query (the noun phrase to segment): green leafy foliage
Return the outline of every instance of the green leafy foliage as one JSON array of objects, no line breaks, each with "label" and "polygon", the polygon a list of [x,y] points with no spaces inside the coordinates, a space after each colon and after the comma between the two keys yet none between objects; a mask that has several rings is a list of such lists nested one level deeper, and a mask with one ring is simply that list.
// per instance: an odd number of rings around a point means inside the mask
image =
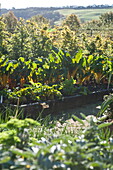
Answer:
[{"label": "green leafy foliage", "polygon": [[[104,38],[100,36],[95,36],[91,38],[85,35],[80,35],[74,30],[67,27],[63,27],[53,28],[51,32],[49,30],[49,26],[44,23],[43,18],[38,18],[42,20],[43,24],[39,26],[39,21],[31,20],[26,21],[22,18],[18,21],[16,21],[13,32],[9,32],[7,28],[5,28],[5,22],[1,17],[0,25],[1,29],[0,40],[1,47],[0,45],[0,89],[7,88],[12,89],[16,87],[24,87],[24,84],[29,84],[30,80],[36,83],[40,82],[44,84],[54,84],[62,82],[65,79],[75,79],[77,84],[88,84],[93,80],[98,84],[102,83],[105,79],[108,83],[113,80],[111,78],[113,65],[112,60],[113,45],[111,40]],[[73,14],[70,19],[77,18]]]},{"label": "green leafy foliage", "polygon": [[107,25],[112,25],[113,23],[113,12],[109,12],[102,14],[100,17],[100,19],[103,24],[104,25],[109,26]]},{"label": "green leafy foliage", "polygon": [[72,30],[78,31],[76,30],[80,28],[80,22],[78,18],[75,14],[72,14],[68,16],[63,22],[63,26],[67,25],[65,26],[67,26]]},{"label": "green leafy foliage", "polygon": [[[15,21],[14,25],[10,25],[11,21],[5,24],[6,20],[0,19],[0,96],[3,96],[5,104],[10,102],[18,105],[36,101],[40,102],[50,100],[61,99],[62,95],[73,95],[74,93],[86,95],[89,93],[87,85],[103,84],[107,82],[109,87],[112,83],[113,63],[113,44],[110,38],[105,38],[98,36],[90,37],[86,35],[80,35],[79,32],[80,23],[75,15],[71,15],[65,20],[64,27],[53,28],[51,32],[46,21],[43,17],[34,18],[33,20],[28,20],[26,21],[22,18],[18,21],[13,17]],[[76,133],[73,129],[73,132],[69,132],[67,125],[63,128],[57,128],[57,124],[51,121],[47,122],[41,121],[41,124],[36,121],[27,118],[23,120],[17,119],[18,108],[15,115],[15,116],[6,119],[7,114],[5,113],[1,116],[0,133],[0,169],[30,169],[39,169],[43,170],[58,169],[87,170],[91,169],[98,170],[109,170],[113,169],[113,140],[110,128],[112,126],[112,122],[103,122],[105,123],[95,122],[92,118],[88,123],[89,125]],[[104,114],[106,110],[111,115],[113,112],[113,98],[111,94],[102,105],[100,114]],[[80,122],[84,127],[84,121],[73,115],[74,120]],[[13,31],[8,31],[9,27],[13,28]],[[72,23],[73,20],[77,22]],[[97,22],[93,22],[94,25]]]},{"label": "green leafy foliage", "polygon": [[8,98],[10,102],[10,103],[17,104],[18,99],[19,99],[19,103],[22,104],[33,102],[40,101],[52,100],[56,99],[60,99],[62,95],[60,91],[58,90],[57,85],[55,86],[56,85],[51,86],[47,85],[43,85],[40,83],[35,83],[31,82],[31,83],[32,84],[27,87],[19,89],[15,89],[15,90],[11,92],[7,92],[7,96],[6,101],[3,102],[7,103],[8,102],[7,99]]},{"label": "green leafy foliage", "polygon": [[72,77],[70,80],[66,79],[66,80],[62,82],[60,88],[64,96],[65,95],[72,95],[76,92],[77,88],[74,87],[76,86],[74,86],[76,82]]},{"label": "green leafy foliage", "polygon": [[102,103],[100,112],[97,114],[102,116],[103,114],[108,116],[104,118],[111,118],[112,120],[113,116],[113,95],[111,92],[111,94],[104,96],[104,102]]},{"label": "green leafy foliage", "polygon": [[[55,128],[54,130],[55,123],[51,124],[51,126],[46,124],[40,125],[38,122],[31,119],[20,120],[18,119],[12,119],[5,123],[0,125],[0,144],[1,142],[0,149],[0,166],[1,170],[6,168],[11,169],[40,169],[44,170],[55,169],[76,169],[80,170],[84,169],[90,169],[101,170],[112,169],[113,165],[113,140],[110,136],[105,137],[103,130],[106,126],[109,126],[109,124],[105,125],[99,125],[91,119],[89,121],[89,126],[84,129],[81,134],[77,133],[76,135],[66,130],[64,134],[63,131],[59,131],[57,134]],[[74,120],[80,123],[84,124],[82,119],[73,116]]]}]

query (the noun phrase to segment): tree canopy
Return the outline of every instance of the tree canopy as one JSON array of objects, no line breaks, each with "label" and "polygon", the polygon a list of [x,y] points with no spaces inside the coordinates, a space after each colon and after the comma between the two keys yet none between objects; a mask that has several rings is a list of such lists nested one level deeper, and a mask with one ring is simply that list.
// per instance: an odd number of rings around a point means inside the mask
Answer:
[{"label": "tree canopy", "polygon": [[66,26],[68,26],[72,31],[77,30],[80,26],[80,22],[77,16],[78,15],[72,14],[70,15],[63,21],[63,25]]}]

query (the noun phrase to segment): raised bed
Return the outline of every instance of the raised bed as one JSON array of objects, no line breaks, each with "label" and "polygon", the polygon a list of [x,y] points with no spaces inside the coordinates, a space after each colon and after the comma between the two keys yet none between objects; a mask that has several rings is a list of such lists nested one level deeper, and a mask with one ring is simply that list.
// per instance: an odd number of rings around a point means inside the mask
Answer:
[{"label": "raised bed", "polygon": [[[52,114],[56,114],[62,111],[65,111],[69,109],[74,109],[83,105],[90,104],[94,103],[98,101],[102,101],[103,100],[103,96],[108,94],[112,92],[113,90],[113,89],[109,89],[111,90],[105,90],[94,92],[90,93],[92,94],[84,95],[78,95],[74,96],[64,97],[62,99],[56,100],[49,100],[45,102],[39,102],[33,103],[22,105],[19,106],[19,110],[22,110],[24,114],[22,114],[26,117],[37,118],[37,117],[41,111],[44,114],[42,115]],[[9,105],[13,108],[15,108],[18,106],[14,105]]]}]

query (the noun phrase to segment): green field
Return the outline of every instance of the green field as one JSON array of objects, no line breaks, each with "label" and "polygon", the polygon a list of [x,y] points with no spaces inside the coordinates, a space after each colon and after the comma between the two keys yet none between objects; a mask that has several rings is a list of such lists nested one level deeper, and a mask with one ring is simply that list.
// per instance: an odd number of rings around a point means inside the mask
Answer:
[{"label": "green field", "polygon": [[76,14],[79,18],[80,20],[85,22],[88,21],[92,20],[93,19],[99,19],[99,16],[104,13],[112,11],[113,13],[113,8],[109,8],[111,9],[82,9],[80,10],[76,9],[78,10],[74,9],[65,9],[57,10],[58,13],[59,11],[59,13],[64,15],[65,16],[72,14]]}]

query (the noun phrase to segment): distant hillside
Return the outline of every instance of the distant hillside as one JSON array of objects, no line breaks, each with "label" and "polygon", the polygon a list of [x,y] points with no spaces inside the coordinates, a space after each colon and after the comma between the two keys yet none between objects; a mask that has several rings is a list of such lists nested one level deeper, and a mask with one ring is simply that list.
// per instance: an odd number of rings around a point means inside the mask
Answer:
[{"label": "distant hillside", "polygon": [[20,17],[24,18],[25,19],[31,18],[32,16],[40,14],[38,15],[42,15],[51,11],[53,11],[57,9],[52,10],[51,8],[43,8],[33,7],[29,7],[31,8],[27,8],[23,9],[24,8],[20,9],[17,9],[13,8],[9,10],[5,9],[1,9],[1,14],[7,13],[7,12],[11,10],[12,11],[14,12],[15,16],[19,18]]},{"label": "distant hillside", "polygon": [[[18,9],[12,8],[11,11],[13,11],[16,17],[21,17],[25,19],[28,19],[35,15],[42,15],[46,18],[50,20],[52,24],[60,24],[64,18],[68,15],[72,14],[72,13],[77,15],[81,21],[82,22],[90,21],[90,20],[94,19],[98,19],[101,14],[112,11],[113,13],[113,6],[109,6],[104,8],[104,6],[96,6],[80,7],[76,7],[70,6],[72,7],[63,7],[55,8],[53,7],[49,8],[45,8],[33,7],[22,9]],[[5,9],[1,9],[1,14],[3,14],[9,12],[10,10]]]},{"label": "distant hillside", "polygon": [[113,8],[109,8],[111,9],[78,9],[80,10],[74,9],[61,9],[56,11],[65,16],[72,14],[72,13],[77,15],[81,21],[82,22],[84,22],[89,21],[95,19],[99,19],[99,16],[104,13],[112,11],[113,13]]},{"label": "distant hillside", "polygon": [[13,8],[10,10],[5,9],[1,9],[1,14],[8,13],[6,12],[13,11],[14,15],[18,18],[21,18],[19,17],[26,19],[28,19],[32,17],[33,16],[37,15],[41,15],[48,19],[49,21],[50,19],[50,23],[53,24],[54,24],[54,22],[62,20],[64,17],[63,15],[56,11],[62,8],[41,8],[35,7],[31,7],[29,8],[21,9],[17,9]]}]

